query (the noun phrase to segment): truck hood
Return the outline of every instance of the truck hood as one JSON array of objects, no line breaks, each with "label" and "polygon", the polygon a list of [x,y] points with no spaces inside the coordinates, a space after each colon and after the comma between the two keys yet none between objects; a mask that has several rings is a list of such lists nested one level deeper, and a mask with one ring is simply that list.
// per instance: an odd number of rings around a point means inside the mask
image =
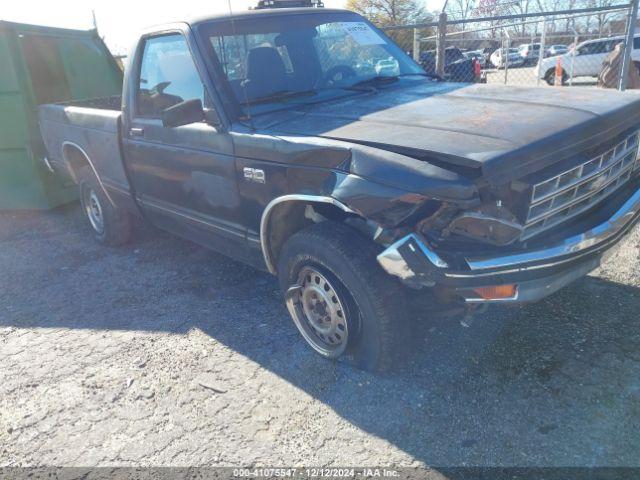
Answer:
[{"label": "truck hood", "polygon": [[363,144],[400,153],[453,170],[474,169],[489,183],[502,183],[531,173],[605,141],[640,122],[640,96],[636,93],[589,89],[538,87],[514,87],[494,85],[475,85],[402,80],[398,84],[373,92],[284,112],[266,128],[272,134],[313,136]]}]

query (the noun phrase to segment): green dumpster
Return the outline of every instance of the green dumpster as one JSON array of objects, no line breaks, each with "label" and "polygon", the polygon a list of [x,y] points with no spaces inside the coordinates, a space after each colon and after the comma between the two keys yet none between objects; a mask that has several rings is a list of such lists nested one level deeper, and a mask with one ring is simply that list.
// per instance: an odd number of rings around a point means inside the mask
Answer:
[{"label": "green dumpster", "polygon": [[0,21],[0,210],[33,209],[48,209],[76,199],[76,189],[68,180],[57,176],[47,168],[45,160],[45,149],[41,139],[37,119],[37,108],[39,104],[120,95],[122,86],[122,71],[95,30],[83,31],[36,26]]}]

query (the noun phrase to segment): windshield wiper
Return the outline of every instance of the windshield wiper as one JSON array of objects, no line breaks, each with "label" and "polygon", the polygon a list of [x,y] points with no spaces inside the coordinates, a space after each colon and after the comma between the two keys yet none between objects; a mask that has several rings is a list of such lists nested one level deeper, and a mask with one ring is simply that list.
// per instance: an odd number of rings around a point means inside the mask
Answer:
[{"label": "windshield wiper", "polygon": [[358,87],[374,87],[386,85],[397,82],[400,77],[413,76],[419,76],[441,80],[439,76],[420,72],[422,73],[406,73],[395,75],[378,75],[355,83],[345,88],[359,91],[364,89]]},{"label": "windshield wiper", "polygon": [[434,73],[433,74],[425,72],[421,72],[419,73],[408,73],[398,75],[400,76],[421,76],[439,81],[443,81],[442,77]]},{"label": "windshield wiper", "polygon": [[317,94],[316,90],[311,89],[309,90],[285,90],[276,92],[263,96],[241,102],[242,105],[253,105],[284,101],[285,100],[300,97],[316,95]]},{"label": "windshield wiper", "polygon": [[382,75],[378,75],[357,82],[344,88],[349,89],[358,90],[362,89],[358,87],[374,87],[388,84],[397,82],[399,78],[399,75],[389,76]]}]

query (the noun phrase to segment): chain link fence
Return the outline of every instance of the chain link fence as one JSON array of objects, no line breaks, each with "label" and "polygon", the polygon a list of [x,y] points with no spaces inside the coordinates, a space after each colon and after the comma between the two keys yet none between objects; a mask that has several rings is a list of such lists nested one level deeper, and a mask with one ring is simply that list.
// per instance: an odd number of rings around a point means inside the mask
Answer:
[{"label": "chain link fence", "polygon": [[[446,14],[441,14],[438,22],[417,25],[388,27],[386,32],[395,37],[400,31],[413,30],[413,56],[423,67],[427,73],[438,75],[446,81],[461,82],[477,82],[529,86],[605,86],[611,88],[626,89],[629,77],[628,69],[633,68],[640,72],[640,32],[636,35],[637,4],[629,4],[559,11],[460,19],[448,19]],[[603,81],[597,82],[599,75]]]}]

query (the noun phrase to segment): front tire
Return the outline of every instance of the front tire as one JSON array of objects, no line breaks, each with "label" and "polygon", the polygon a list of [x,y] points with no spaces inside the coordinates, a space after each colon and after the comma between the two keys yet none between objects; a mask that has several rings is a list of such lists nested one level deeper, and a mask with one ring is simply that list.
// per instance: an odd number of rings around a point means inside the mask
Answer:
[{"label": "front tire", "polygon": [[79,180],[80,198],[82,209],[88,221],[96,241],[107,246],[116,246],[129,242],[131,235],[131,218],[129,214],[111,203],[91,168],[87,166],[78,173]]},{"label": "front tire", "polygon": [[405,312],[404,289],[396,280],[384,272],[378,264],[376,258],[379,248],[356,230],[344,224],[326,221],[309,227],[290,237],[283,247],[278,261],[278,277],[292,318],[303,337],[314,350],[325,358],[332,359],[344,356],[359,368],[376,371],[389,370],[397,359],[404,336]]},{"label": "front tire", "polygon": [[[547,70],[547,71],[544,78],[548,85],[551,86],[555,86],[555,67]],[[562,85],[564,86],[567,84],[568,76],[564,69],[562,71]]]}]

